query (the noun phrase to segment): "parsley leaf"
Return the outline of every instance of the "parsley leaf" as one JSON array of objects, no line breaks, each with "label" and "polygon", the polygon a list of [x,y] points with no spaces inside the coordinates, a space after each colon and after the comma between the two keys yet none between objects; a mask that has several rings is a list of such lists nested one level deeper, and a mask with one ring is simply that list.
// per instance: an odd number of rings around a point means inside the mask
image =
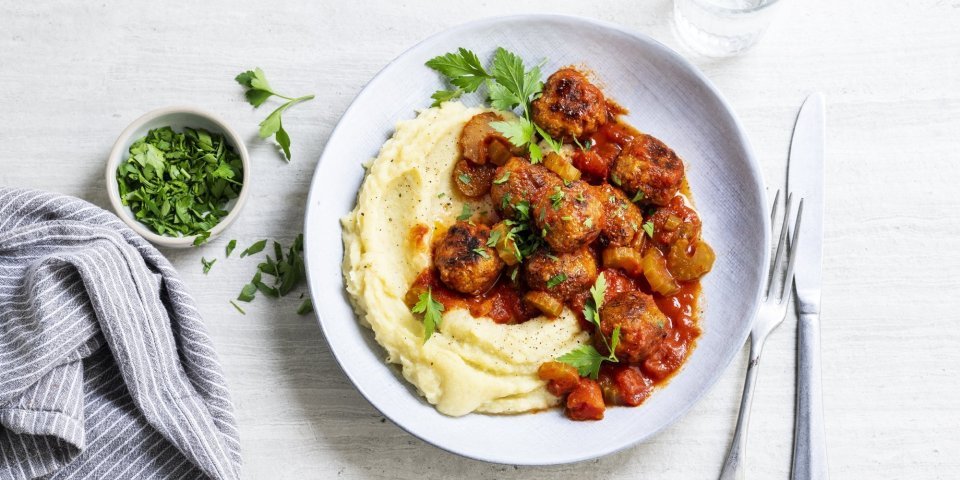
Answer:
[{"label": "parsley leaf", "polygon": [[[543,85],[539,66],[535,66],[529,70],[525,70],[522,58],[500,47],[495,51],[492,69],[492,74],[497,83],[503,86],[504,93],[510,93],[501,100],[505,102],[512,102],[514,106],[503,110],[510,110],[522,104],[525,114],[528,109],[528,103],[533,96],[541,92]],[[491,104],[497,100],[491,91]]]},{"label": "parsley leaf", "polygon": [[636,192],[635,196],[630,200],[635,203],[639,202],[643,200],[645,195],[643,191],[638,189],[637,194]]},{"label": "parsley leaf", "polygon": [[643,224],[642,228],[647,235],[652,238],[654,234],[654,225],[652,221],[653,220],[649,220]]},{"label": "parsley leaf", "polygon": [[241,251],[240,258],[241,258],[261,252],[265,247],[267,242],[266,238],[262,240],[258,241],[253,244],[242,252]]},{"label": "parsley leaf", "polygon": [[308,313],[313,312],[313,308],[312,301],[309,297],[303,300],[303,301],[296,311],[298,315],[304,315]]},{"label": "parsley leaf", "polygon": [[502,235],[500,229],[495,229],[491,231],[491,232],[486,243],[487,246],[491,247],[495,247],[500,240]]},{"label": "parsley leaf", "polygon": [[558,210],[560,207],[565,196],[565,194],[558,185],[557,186],[554,193],[549,196],[549,198],[552,202],[551,205],[554,210]]},{"label": "parsley leaf", "polygon": [[458,221],[466,221],[470,219],[473,215],[473,211],[470,205],[464,202],[462,209],[461,214],[456,217]]},{"label": "parsley leaf", "polygon": [[237,298],[238,301],[248,302],[252,301],[255,297],[257,289],[255,285],[251,283],[247,283],[242,289],[240,293]]},{"label": "parsley leaf", "polygon": [[213,259],[209,261],[203,257],[202,256],[201,261],[203,268],[203,272],[205,275],[209,272],[213,265],[217,260],[218,259]]},{"label": "parsley leaf", "polygon": [[498,185],[506,183],[509,180],[511,173],[510,171],[506,171],[503,175],[503,176],[499,178],[494,180],[493,183]]},{"label": "parsley leaf", "polygon": [[477,247],[472,250],[472,251],[481,257],[485,259],[489,259],[491,257],[490,256],[483,247]]},{"label": "parsley leaf", "polygon": [[601,364],[606,358],[599,353],[592,345],[585,344],[557,358],[557,361],[563,362],[576,368],[582,377],[589,377],[595,379],[598,377]]},{"label": "parsley leaf", "polygon": [[228,242],[228,243],[225,249],[225,257],[229,257],[231,253],[232,253],[236,246],[237,242],[234,238]]},{"label": "parsley leaf", "polygon": [[289,134],[282,127],[282,114],[293,105],[313,99],[315,95],[307,95],[294,98],[282,95],[273,91],[266,79],[264,72],[258,67],[251,71],[243,72],[235,77],[236,81],[247,89],[244,94],[248,102],[256,109],[272,96],[288,100],[271,113],[259,124],[260,128],[259,134],[261,138],[267,138],[272,135],[281,147],[287,160],[291,159]]},{"label": "parsley leaf", "polygon": [[440,324],[442,319],[441,314],[444,310],[444,306],[432,298],[432,290],[428,288],[428,291],[419,295],[418,301],[411,310],[414,314],[423,314],[424,332],[424,344],[432,336],[436,329]]},{"label": "parsley leaf", "polygon": [[[490,76],[481,64],[476,54],[462,47],[455,52],[436,57],[426,62],[426,66],[442,74],[449,80],[451,84],[468,93],[476,91]],[[436,100],[438,92],[432,97]]]},{"label": "parsley leaf", "polygon": [[461,173],[458,177],[460,181],[464,184],[470,184],[472,180],[470,176],[465,173]]},{"label": "parsley leaf", "polygon": [[441,105],[442,103],[460,98],[464,91],[458,88],[454,90],[439,90],[432,94],[431,97],[434,101],[431,105],[431,107],[436,107]]},{"label": "parsley leaf", "polygon": [[535,125],[535,129],[547,144],[554,153],[560,153],[563,145],[561,141],[557,141],[552,138],[547,132],[537,125]]},{"label": "parsley leaf", "polygon": [[490,122],[489,126],[503,135],[515,146],[522,147],[532,142],[535,128],[533,123],[525,118],[517,118],[507,121],[500,121]]},{"label": "parsley leaf", "polygon": [[590,290],[591,297],[584,306],[584,316],[595,325],[596,330],[595,334],[599,335],[610,354],[606,356],[601,355],[591,344],[583,345],[556,359],[577,368],[581,376],[588,376],[593,379],[597,379],[601,364],[605,361],[613,363],[618,363],[615,351],[620,342],[621,331],[619,325],[614,328],[609,343],[600,328],[599,310],[602,308],[607,285],[603,272],[598,276],[594,285]]}]

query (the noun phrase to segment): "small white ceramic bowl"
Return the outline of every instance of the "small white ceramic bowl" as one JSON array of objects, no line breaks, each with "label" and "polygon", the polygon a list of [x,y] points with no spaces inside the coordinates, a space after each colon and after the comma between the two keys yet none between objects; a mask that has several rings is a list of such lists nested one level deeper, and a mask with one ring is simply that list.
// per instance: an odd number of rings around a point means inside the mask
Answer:
[{"label": "small white ceramic bowl", "polygon": [[120,134],[113,147],[107,161],[105,174],[107,191],[113,210],[130,228],[157,246],[173,248],[184,248],[192,246],[196,236],[177,237],[160,235],[136,219],[131,209],[121,203],[117,178],[117,170],[120,162],[128,160],[130,145],[147,134],[152,129],[168,126],[177,132],[182,132],[184,127],[203,129],[215,134],[221,134],[240,157],[243,169],[243,183],[237,198],[228,202],[225,208],[229,213],[210,231],[209,241],[215,239],[235,221],[243,207],[249,194],[250,177],[251,171],[248,153],[244,143],[236,132],[217,116],[208,112],[192,107],[175,106],[154,110],[145,114],[134,121]]}]

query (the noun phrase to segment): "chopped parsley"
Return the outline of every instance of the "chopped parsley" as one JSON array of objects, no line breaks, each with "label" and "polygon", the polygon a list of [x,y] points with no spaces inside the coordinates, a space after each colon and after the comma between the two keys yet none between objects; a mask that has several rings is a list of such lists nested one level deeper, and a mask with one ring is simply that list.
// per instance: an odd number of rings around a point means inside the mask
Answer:
[{"label": "chopped parsley", "polygon": [[567,280],[567,275],[563,273],[559,273],[548,280],[546,284],[548,288],[552,289],[558,286],[562,283]]},{"label": "chopped parsley", "polygon": [[509,180],[511,172],[507,171],[503,174],[503,176],[499,178],[494,180],[493,183],[499,185],[505,183]]},{"label": "chopped parsley", "polygon": [[467,221],[472,217],[473,213],[472,207],[468,203],[463,203],[461,214],[457,218],[458,221]]},{"label": "chopped parsley", "polygon": [[168,126],[150,130],[145,136],[135,141],[128,149],[129,157],[118,165],[116,180],[121,203],[130,208],[136,219],[160,235],[175,237],[195,236],[194,245],[200,245],[209,238],[210,230],[228,214],[226,207],[228,201],[237,197],[243,185],[244,175],[241,159],[223,136],[200,129],[184,128],[180,134]]},{"label": "chopped parsley", "polygon": [[228,243],[225,248],[225,256],[229,258],[230,255],[234,250],[236,246],[237,242],[234,238],[228,242]]},{"label": "chopped parsley", "polygon": [[611,180],[615,185],[619,186],[623,185],[620,178],[616,173],[612,173],[611,176]]},{"label": "chopped parsley", "polygon": [[487,240],[486,245],[490,247],[495,247],[501,238],[501,230],[492,230]]},{"label": "chopped parsley", "polygon": [[652,221],[653,220],[649,220],[643,224],[642,228],[647,235],[652,238],[654,234],[654,225]]},{"label": "chopped parsley", "polygon": [[209,272],[213,265],[217,260],[218,259],[213,259],[209,261],[203,257],[202,256],[201,261],[203,268],[203,273],[206,274]]},{"label": "chopped parsley", "polygon": [[463,173],[458,176],[458,177],[460,181],[464,184],[470,184],[472,180],[470,176],[467,174]]},{"label": "chopped parsley", "polygon": [[490,256],[483,247],[477,247],[472,250],[474,253],[485,259],[489,259],[491,257]]},{"label": "chopped parsley", "polygon": [[549,197],[552,203],[552,207],[555,211],[559,209],[564,198],[565,194],[558,185],[553,193]]},{"label": "chopped parsley", "polygon": [[635,203],[639,202],[643,200],[645,195],[643,191],[638,189],[637,193],[635,195],[632,199],[631,201]]}]

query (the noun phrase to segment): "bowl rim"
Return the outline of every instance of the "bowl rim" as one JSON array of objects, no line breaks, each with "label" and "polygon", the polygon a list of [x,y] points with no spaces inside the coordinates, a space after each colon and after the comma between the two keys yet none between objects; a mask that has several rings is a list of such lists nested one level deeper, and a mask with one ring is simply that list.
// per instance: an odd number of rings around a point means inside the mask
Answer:
[{"label": "bowl rim", "polygon": [[155,233],[144,224],[132,217],[120,201],[119,190],[117,183],[117,167],[127,154],[134,132],[150,121],[172,114],[184,114],[205,119],[221,129],[222,133],[239,154],[244,171],[244,178],[235,204],[224,218],[211,229],[208,241],[217,237],[235,221],[246,202],[249,195],[250,177],[250,164],[248,151],[240,135],[219,116],[208,111],[196,107],[184,105],[175,105],[151,110],[131,122],[120,134],[112,147],[106,163],[105,172],[106,188],[111,206],[117,216],[129,227],[155,245],[172,248],[184,248],[191,247],[197,235],[182,237],[165,236]]},{"label": "bowl rim", "polygon": [[[670,57],[699,80],[711,94],[716,97],[735,128],[760,197],[769,204],[762,168],[744,127],[728,100],[705,74],[687,58],[661,42],[638,30],[603,20],[567,14],[517,14],[513,15],[492,16],[450,26],[427,36],[399,53],[379,70],[361,89],[341,115],[327,139],[314,170],[304,215],[304,258],[310,293],[314,296],[317,292],[315,287],[324,273],[311,268],[311,258],[322,253],[312,253],[309,222],[314,213],[313,205],[323,194],[312,187],[327,159],[330,142],[344,126],[342,120],[353,112],[373,84],[387,73],[396,62],[437,38],[459,30],[481,28],[503,22],[542,21],[561,21],[608,29],[637,38]],[[499,457],[474,453],[468,450],[436,443],[416,428],[396,418],[372,400],[363,383],[356,380],[332,343],[330,333],[319,308],[315,313],[322,333],[339,368],[365,400],[379,412],[404,431],[430,445],[462,457],[490,463],[529,466],[542,466],[572,464],[606,456],[639,444],[655,436],[684,416],[710,392],[741,351],[752,329],[747,327],[738,337],[728,340],[739,346],[719,362],[717,374],[688,403],[678,410],[660,427],[627,443],[592,451],[558,461],[541,461]],[[754,318],[759,308],[771,254],[767,247],[761,253],[761,280],[748,308],[750,318]],[[761,215],[763,245],[768,246],[771,240],[769,215]],[[350,320],[358,321],[355,311]],[[346,292],[342,292],[347,302]]]}]

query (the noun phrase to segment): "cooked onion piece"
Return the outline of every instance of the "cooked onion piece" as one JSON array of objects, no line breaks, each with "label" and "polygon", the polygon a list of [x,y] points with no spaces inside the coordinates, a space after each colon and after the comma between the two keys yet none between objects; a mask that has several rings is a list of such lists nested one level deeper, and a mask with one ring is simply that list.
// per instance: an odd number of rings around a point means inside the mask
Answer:
[{"label": "cooked onion piece", "polygon": [[571,162],[555,152],[550,152],[543,160],[544,166],[558,175],[566,182],[570,182],[580,179],[581,173]]},{"label": "cooked onion piece", "polygon": [[661,252],[656,248],[649,248],[643,259],[643,273],[651,287],[654,291],[662,295],[670,295],[679,291],[680,287],[671,273],[668,269],[666,261]]},{"label": "cooked onion piece", "polygon": [[643,257],[639,251],[629,247],[609,247],[604,249],[601,255],[603,267],[618,268],[633,276],[639,276],[643,270]]},{"label": "cooked onion piece", "polygon": [[669,270],[675,278],[681,281],[689,281],[699,278],[710,271],[715,260],[715,254],[713,250],[706,242],[698,239],[693,246],[692,254],[690,251],[690,245],[687,239],[681,238],[672,245],[667,258],[667,265]]},{"label": "cooked onion piece", "polygon": [[523,296],[524,300],[530,305],[536,308],[548,316],[552,318],[559,316],[563,308],[563,303],[551,295],[541,291],[530,291]]}]

